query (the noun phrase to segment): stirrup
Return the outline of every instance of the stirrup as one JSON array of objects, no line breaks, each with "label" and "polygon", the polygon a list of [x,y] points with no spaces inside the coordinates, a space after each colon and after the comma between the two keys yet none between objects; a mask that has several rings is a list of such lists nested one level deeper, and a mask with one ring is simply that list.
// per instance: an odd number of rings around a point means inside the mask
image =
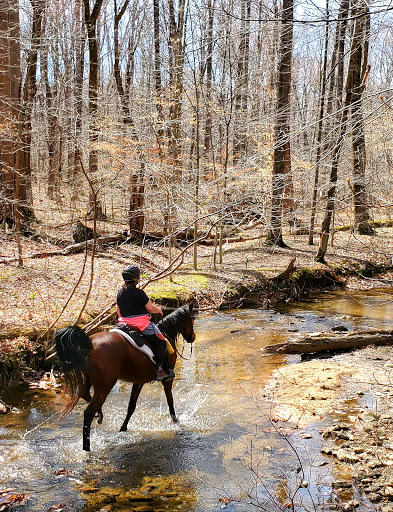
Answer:
[{"label": "stirrup", "polygon": [[168,373],[168,377],[166,378],[165,378],[163,382],[165,382],[173,380],[175,376],[174,370],[171,368],[170,368]]},{"label": "stirrup", "polygon": [[162,381],[166,380],[169,376],[169,375],[163,368],[159,368],[156,372],[156,380],[158,381]]}]

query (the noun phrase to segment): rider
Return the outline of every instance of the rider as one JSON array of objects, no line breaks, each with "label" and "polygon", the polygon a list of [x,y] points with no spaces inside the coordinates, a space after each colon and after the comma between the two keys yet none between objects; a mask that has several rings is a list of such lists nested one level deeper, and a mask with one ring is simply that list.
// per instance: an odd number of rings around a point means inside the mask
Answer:
[{"label": "rider", "polygon": [[[151,320],[150,314],[156,314],[163,315],[161,308],[152,303],[146,293],[141,289],[136,287],[140,278],[140,270],[137,266],[129,265],[123,270],[122,275],[125,282],[123,286],[119,291],[117,295],[117,313],[119,318],[119,322],[124,323],[140,331],[143,336],[151,343],[154,353],[157,366],[156,376],[156,380],[161,381],[167,379],[170,375],[164,369],[164,363],[167,357],[166,346],[166,340],[156,325]],[[172,370],[170,377],[173,378]]]}]

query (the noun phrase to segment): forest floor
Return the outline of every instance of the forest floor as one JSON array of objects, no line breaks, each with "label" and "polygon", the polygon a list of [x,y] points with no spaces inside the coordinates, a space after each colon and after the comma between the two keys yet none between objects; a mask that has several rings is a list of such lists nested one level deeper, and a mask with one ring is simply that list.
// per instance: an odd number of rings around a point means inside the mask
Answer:
[{"label": "forest floor", "polygon": [[[308,246],[308,236],[288,235],[284,238],[289,248],[268,247],[259,230],[247,231],[240,242],[224,242],[222,264],[217,262],[215,270],[213,261],[214,247],[202,245],[198,246],[198,271],[192,270],[193,247],[185,253],[183,265],[174,273],[172,283],[168,278],[151,283],[146,289],[149,296],[160,303],[183,302],[193,295],[198,301],[201,309],[215,310],[220,308],[255,303],[266,308],[278,302],[293,301],[313,290],[323,289],[335,284],[330,277],[333,273],[349,287],[367,288],[390,283],[384,271],[392,269],[393,245],[393,228],[379,228],[377,236],[357,236],[345,230],[334,234],[333,245],[329,245],[326,266],[314,262],[317,246]],[[98,248],[93,264],[90,256],[83,253],[64,256],[60,255],[48,257],[44,254],[60,248],[52,243],[54,239],[59,240],[61,235],[63,246],[73,243],[70,232],[48,232],[38,225],[36,239],[22,237],[24,265],[20,267],[11,259],[17,257],[17,244],[13,236],[0,233],[0,332],[18,326],[50,327],[55,321],[55,327],[66,325],[73,322],[84,304],[90,285],[91,290],[82,320],[86,322],[115,301],[117,291],[122,285],[121,272],[125,265],[132,263],[139,265],[143,273],[141,282],[151,279],[168,265],[168,252],[166,247],[158,244],[147,244],[143,246],[129,243],[120,243]],[[272,279],[285,270],[293,257],[296,257],[295,270],[288,283],[276,283],[272,287]],[[260,293],[247,299],[247,290],[259,289]],[[173,259],[184,249],[184,245],[173,251]],[[99,232],[104,233],[104,227],[99,226]],[[309,276],[306,285],[303,278]],[[321,281],[321,272],[326,279]],[[44,257],[33,257],[41,253]]]}]

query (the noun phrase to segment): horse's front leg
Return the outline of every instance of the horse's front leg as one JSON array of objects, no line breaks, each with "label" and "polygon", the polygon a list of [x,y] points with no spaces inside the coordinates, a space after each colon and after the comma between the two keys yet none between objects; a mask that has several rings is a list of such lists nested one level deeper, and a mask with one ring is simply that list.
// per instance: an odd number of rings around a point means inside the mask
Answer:
[{"label": "horse's front leg", "polygon": [[163,384],[164,389],[169,409],[173,422],[176,423],[178,422],[174,408],[174,405],[172,391],[173,380],[169,380],[171,381],[164,381]]},{"label": "horse's front leg", "polygon": [[127,428],[130,417],[131,417],[135,410],[137,401],[141,391],[143,384],[138,384],[134,383],[132,389],[126,417],[120,429],[121,433],[127,431]]}]

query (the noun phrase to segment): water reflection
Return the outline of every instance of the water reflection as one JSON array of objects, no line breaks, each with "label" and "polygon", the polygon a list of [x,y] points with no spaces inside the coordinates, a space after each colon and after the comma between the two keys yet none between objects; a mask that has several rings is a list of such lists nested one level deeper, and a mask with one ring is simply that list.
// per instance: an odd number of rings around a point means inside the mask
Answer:
[{"label": "water reflection", "polygon": [[[179,359],[174,390],[175,407],[180,421],[175,425],[171,422],[164,395],[158,384],[144,386],[127,433],[117,432],[125,417],[131,386],[118,382],[104,406],[104,423],[92,429],[92,452],[88,455],[81,450],[83,403],[62,422],[57,418],[63,404],[58,393],[40,390],[6,393],[1,397],[19,410],[0,417],[0,489],[15,488],[17,493],[25,493],[30,497],[23,509],[29,512],[50,510],[53,505],[63,504],[71,511],[90,510],[179,510],[187,512],[214,512],[224,505],[235,512],[249,512],[250,502],[261,503],[270,510],[281,508],[295,496],[305,506],[316,500],[328,501],[329,482],[335,478],[320,451],[323,440],[316,434],[312,440],[302,440],[299,431],[281,428],[270,420],[269,407],[263,402],[264,388],[273,370],[289,361],[285,356],[261,357],[261,349],[268,344],[280,342],[297,333],[328,331],[339,323],[351,330],[361,328],[393,328],[393,306],[385,293],[368,292],[361,294],[333,293],[275,310],[240,310],[199,317],[196,323],[197,341],[192,358],[186,345],[183,359]],[[301,480],[307,481],[307,486],[296,488]],[[303,465],[299,470],[299,456]]]}]

